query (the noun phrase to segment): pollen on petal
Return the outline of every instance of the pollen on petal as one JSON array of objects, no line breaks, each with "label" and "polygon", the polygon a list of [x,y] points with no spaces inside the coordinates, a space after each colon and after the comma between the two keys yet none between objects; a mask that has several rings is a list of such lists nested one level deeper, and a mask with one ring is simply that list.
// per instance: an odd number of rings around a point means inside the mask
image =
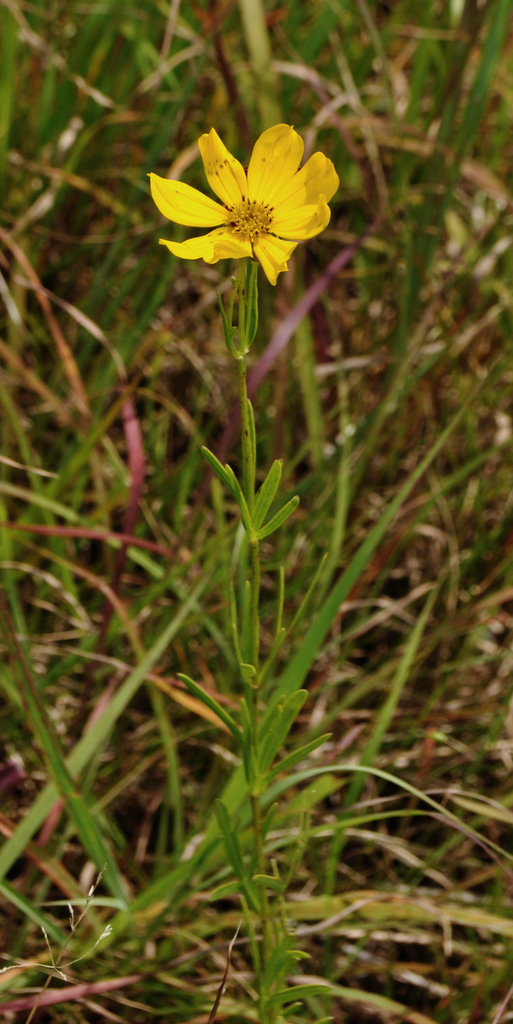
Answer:
[{"label": "pollen on petal", "polygon": [[210,133],[202,135],[198,141],[198,144],[204,165],[207,179],[212,189],[225,205],[227,207],[240,202],[247,191],[247,181],[245,172],[242,166],[230,153],[219,137],[215,129],[211,129]]}]

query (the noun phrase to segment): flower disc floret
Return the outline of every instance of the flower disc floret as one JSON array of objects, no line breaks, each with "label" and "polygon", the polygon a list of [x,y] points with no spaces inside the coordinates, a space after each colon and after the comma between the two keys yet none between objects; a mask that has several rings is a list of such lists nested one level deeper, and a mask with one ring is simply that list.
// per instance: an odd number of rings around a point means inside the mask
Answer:
[{"label": "flower disc floret", "polygon": [[339,180],[332,162],[318,151],[301,167],[304,146],[301,137],[289,125],[276,125],[263,133],[255,145],[247,172],[226,148],[214,129],[200,137],[198,143],[208,181],[220,204],[185,184],[150,174],[152,196],[159,210],[170,220],[186,226],[210,227],[215,230],[181,243],[160,239],[175,255],[188,259],[202,258],[212,264],[223,258],[251,258],[259,260],[270,283],[275,284],[279,273],[288,269],[287,261],[300,240],[310,239],[325,229],[330,219],[328,203],[338,188]]},{"label": "flower disc floret", "polygon": [[266,204],[257,203],[255,200],[243,199],[241,203],[232,208],[230,224],[235,234],[239,234],[248,238],[252,246],[260,235],[268,233],[272,228],[272,209]]}]

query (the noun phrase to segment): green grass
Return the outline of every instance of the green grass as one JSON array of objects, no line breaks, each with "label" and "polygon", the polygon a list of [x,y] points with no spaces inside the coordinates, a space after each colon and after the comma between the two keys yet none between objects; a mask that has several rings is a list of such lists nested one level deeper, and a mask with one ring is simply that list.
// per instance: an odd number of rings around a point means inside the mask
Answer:
[{"label": "green grass", "polygon": [[[79,908],[103,865],[106,871],[60,965],[71,984],[97,986],[42,1008],[40,1021],[94,1021],[104,1007],[117,1021],[207,1023],[241,914],[238,895],[209,900],[209,893],[233,879],[213,807],[221,798],[246,862],[251,846],[249,802],[231,736],[180,683],[178,673],[214,690],[229,721],[236,714],[239,679],[230,633],[229,573],[239,596],[244,567],[235,504],[228,490],[207,479],[201,444],[217,452],[238,392],[224,342],[215,291],[226,296],[234,266],[179,262],[158,244],[159,237],[186,238],[187,230],[161,221],[148,193],[149,170],[206,188],[195,140],[213,126],[244,166],[261,129],[280,118],[333,160],[341,180],[327,231],[301,247],[275,289],[260,279],[260,321],[250,371],[293,308],[342,249],[358,241],[355,254],[327,283],[306,317],[297,320],[254,396],[261,476],[278,457],[284,469],[272,515],[297,492],[302,501],[287,526],[263,541],[262,653],[272,650],[281,567],[285,568],[284,626],[289,627],[318,571],[311,597],[269,673],[265,691],[270,723],[277,698],[303,687],[309,692],[282,757],[329,731],[332,738],[288,775],[275,778],[266,796],[267,852],[291,881],[285,914],[297,930],[296,945],[311,955],[288,980],[313,984],[292,1022],[405,1019],[420,1022],[492,1021],[511,984],[512,671],[513,667],[512,331],[511,0],[443,4],[333,0],[249,5],[33,1],[0,5],[0,522],[1,645],[0,723],[3,794],[0,859],[0,929],[6,973],[0,975],[0,1001],[23,1022],[51,964],[44,928],[55,959],[69,934],[68,899]],[[241,927],[218,1019],[256,1021],[250,935]],[[241,471],[238,439],[222,459]],[[123,548],[112,534],[132,534],[135,543]],[[65,985],[55,973],[44,999]],[[126,419],[131,398],[137,424]]]}]

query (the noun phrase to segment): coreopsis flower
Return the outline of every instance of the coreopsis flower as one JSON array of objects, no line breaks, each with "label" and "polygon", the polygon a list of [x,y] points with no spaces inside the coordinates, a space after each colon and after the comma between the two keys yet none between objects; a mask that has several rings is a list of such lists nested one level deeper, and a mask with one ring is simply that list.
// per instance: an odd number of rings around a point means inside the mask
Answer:
[{"label": "coreopsis flower", "polygon": [[170,220],[186,226],[215,228],[206,234],[181,243],[160,239],[173,254],[186,259],[203,259],[212,265],[222,258],[249,258],[258,260],[270,282],[275,285],[279,273],[288,269],[287,262],[299,241],[311,238],[325,229],[330,219],[329,202],[340,184],[332,162],[318,151],[300,168],[305,144],[291,126],[280,124],[265,131],[256,142],[247,171],[228,151],[214,129],[200,137],[198,144],[209,184],[221,202],[216,202],[185,183],[150,175],[152,197],[161,213]]}]

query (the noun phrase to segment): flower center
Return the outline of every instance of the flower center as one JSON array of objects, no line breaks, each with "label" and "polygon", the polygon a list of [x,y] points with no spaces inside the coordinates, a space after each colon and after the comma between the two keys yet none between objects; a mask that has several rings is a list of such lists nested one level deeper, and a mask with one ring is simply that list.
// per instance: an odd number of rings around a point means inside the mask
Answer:
[{"label": "flower center", "polygon": [[257,203],[255,200],[243,199],[241,203],[235,205],[229,210],[230,216],[230,225],[235,233],[242,234],[248,237],[252,245],[260,234],[267,232],[271,225],[273,208],[265,204]]}]

